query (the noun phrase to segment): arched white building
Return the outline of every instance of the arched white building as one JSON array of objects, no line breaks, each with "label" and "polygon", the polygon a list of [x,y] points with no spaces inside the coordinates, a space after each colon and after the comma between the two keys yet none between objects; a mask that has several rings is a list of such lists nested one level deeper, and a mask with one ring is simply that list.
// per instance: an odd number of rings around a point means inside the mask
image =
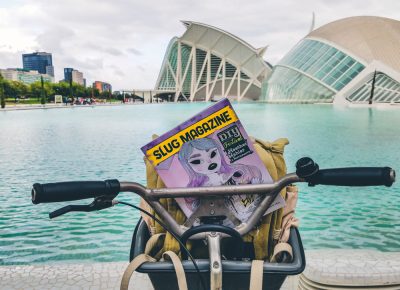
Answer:
[{"label": "arched white building", "polygon": [[270,102],[300,102],[305,103],[326,102],[349,103],[368,103],[371,95],[372,81],[376,70],[373,103],[395,103],[400,102],[400,21],[380,17],[364,16],[346,18],[332,22],[313,31],[304,38],[276,65],[270,78],[263,83],[263,99]]},{"label": "arched white building", "polygon": [[266,47],[257,49],[241,39],[227,32],[212,26],[196,22],[182,21],[187,29],[182,36],[173,38],[168,46],[156,84],[155,89],[159,95],[172,96],[174,101],[206,101],[219,99],[225,97],[237,100],[256,100],[260,98],[262,83],[272,70],[270,65],[265,62],[263,57]]}]

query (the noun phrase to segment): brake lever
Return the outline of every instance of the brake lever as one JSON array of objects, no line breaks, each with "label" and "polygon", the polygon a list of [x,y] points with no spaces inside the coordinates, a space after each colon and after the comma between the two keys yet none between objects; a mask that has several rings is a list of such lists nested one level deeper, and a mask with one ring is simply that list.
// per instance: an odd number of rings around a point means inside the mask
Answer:
[{"label": "brake lever", "polygon": [[91,204],[87,205],[68,205],[66,206],[49,213],[49,218],[52,219],[67,213],[70,212],[75,211],[88,212],[100,210],[111,207],[114,205],[113,201],[112,199],[116,196],[100,196],[102,197],[95,198],[93,202]]},{"label": "brake lever", "polygon": [[85,212],[90,211],[89,205],[67,205],[67,206],[60,208],[50,213],[49,214],[49,218],[52,219],[67,213],[73,211],[83,211]]}]

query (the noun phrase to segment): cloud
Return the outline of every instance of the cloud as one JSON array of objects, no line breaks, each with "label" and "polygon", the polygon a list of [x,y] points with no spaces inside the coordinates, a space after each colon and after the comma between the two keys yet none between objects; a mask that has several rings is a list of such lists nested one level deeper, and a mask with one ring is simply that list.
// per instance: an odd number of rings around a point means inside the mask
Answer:
[{"label": "cloud", "polygon": [[8,2],[0,5],[0,67],[21,67],[21,53],[37,50],[52,52],[57,80],[63,78],[63,67],[73,67],[83,72],[89,83],[95,80],[109,81],[115,89],[122,88],[153,88],[157,78],[165,51],[171,38],[182,35],[185,29],[180,20],[198,21],[218,27],[238,36],[257,48],[270,44],[264,58],[274,65],[302,38],[307,34],[311,24],[311,17],[313,10],[316,15],[316,27],[341,18],[358,15],[374,15],[399,19],[400,1],[396,0],[355,0],[351,1],[305,0],[270,1],[256,0],[247,2],[236,0],[208,0],[198,1],[176,0],[166,2],[161,0],[147,1],[115,0],[111,1],[95,0],[73,0],[65,1],[43,0],[21,0]]},{"label": "cloud", "polygon": [[106,47],[105,49],[104,47],[104,52],[105,52],[111,55],[116,56],[120,56],[124,54],[122,51],[113,47]]},{"label": "cloud", "polygon": [[128,47],[127,52],[134,54],[133,55],[139,56],[143,54],[140,50],[133,48],[129,48]]},{"label": "cloud", "polygon": [[115,69],[114,72],[114,74],[118,76],[123,77],[125,76],[125,73],[121,70],[119,69]]},{"label": "cloud", "polygon": [[137,66],[137,67],[141,72],[145,72],[146,71],[145,67],[144,67],[140,65]]},{"label": "cloud", "polygon": [[36,50],[43,51],[56,51],[59,53],[65,53],[64,49],[65,47],[64,45],[75,39],[76,35],[73,30],[67,27],[61,26],[55,26],[46,30],[42,33],[37,36],[36,41],[37,45]]}]

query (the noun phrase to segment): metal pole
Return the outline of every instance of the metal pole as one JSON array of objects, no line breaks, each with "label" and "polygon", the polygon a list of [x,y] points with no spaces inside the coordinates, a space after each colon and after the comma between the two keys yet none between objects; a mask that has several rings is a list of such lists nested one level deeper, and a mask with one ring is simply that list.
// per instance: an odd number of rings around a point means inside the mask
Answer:
[{"label": "metal pole", "polygon": [[372,83],[371,92],[369,100],[369,105],[372,105],[374,93],[375,84],[376,76],[376,69],[374,72]]},{"label": "metal pole", "polygon": [[210,269],[210,290],[222,290],[222,266],[220,248],[220,233],[212,232],[207,235],[207,242],[209,251]]}]

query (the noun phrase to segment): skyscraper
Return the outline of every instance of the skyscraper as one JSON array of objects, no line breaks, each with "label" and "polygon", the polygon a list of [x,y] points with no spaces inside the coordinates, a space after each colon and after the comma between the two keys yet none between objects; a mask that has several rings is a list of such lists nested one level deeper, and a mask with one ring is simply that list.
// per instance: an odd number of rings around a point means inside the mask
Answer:
[{"label": "skyscraper", "polygon": [[64,79],[66,82],[70,82],[71,81],[77,83],[81,85],[86,86],[83,76],[83,73],[76,70],[72,68],[64,68]]},{"label": "skyscraper", "polygon": [[64,68],[64,79],[66,82],[70,82],[72,79],[72,71],[75,69],[71,68]]},{"label": "skyscraper", "polygon": [[36,52],[28,54],[23,54],[22,56],[23,64],[23,68],[27,70],[35,70],[42,74],[47,74],[54,77],[54,68],[52,62],[52,55],[51,53],[41,52]]}]

